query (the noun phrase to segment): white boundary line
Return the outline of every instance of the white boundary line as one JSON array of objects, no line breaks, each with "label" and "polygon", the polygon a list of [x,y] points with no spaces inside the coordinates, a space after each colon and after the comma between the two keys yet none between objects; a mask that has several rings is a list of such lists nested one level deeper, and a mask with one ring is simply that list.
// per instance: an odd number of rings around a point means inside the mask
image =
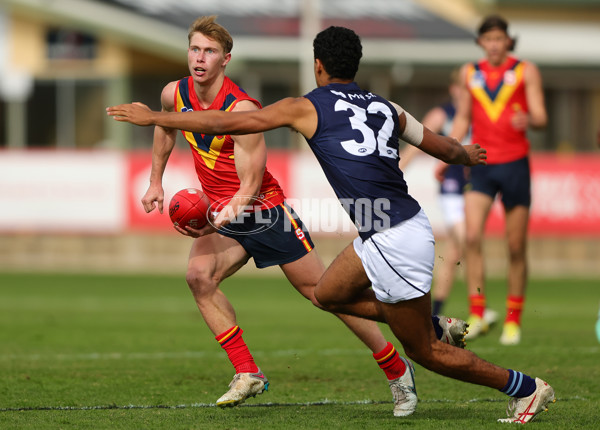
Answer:
[{"label": "white boundary line", "polygon": [[[38,406],[6,408],[0,408],[0,412],[44,411],[75,411],[98,410],[119,410],[142,409],[182,409],[205,408],[213,408],[218,407],[213,403],[194,403],[190,404],[170,405],[113,405],[79,406]],[[235,407],[249,408],[264,407],[275,407],[326,406],[330,405],[339,406],[366,405],[393,404],[393,401],[379,401],[369,400],[347,401],[346,402],[326,399],[313,402],[280,403],[266,402],[268,403],[243,404]],[[505,398],[476,398],[465,401],[461,400],[439,399],[419,399],[419,403],[427,403],[431,404],[436,403],[458,404],[473,403],[503,403],[508,400]],[[556,401],[588,401],[588,399],[580,396],[565,398],[560,398]]]},{"label": "white boundary line", "polygon": [[[29,361],[52,360],[63,361],[86,360],[151,360],[174,359],[201,358],[218,358],[226,355],[223,351],[216,350],[212,351],[181,351],[177,352],[129,353],[114,352],[110,353],[98,353],[98,352],[74,354],[0,354],[0,362],[5,361]],[[301,356],[307,355],[314,356],[350,356],[348,355],[358,356],[362,355],[369,356],[368,349],[300,349],[265,351],[252,351],[253,356],[260,357],[278,357]],[[472,350],[478,354],[485,354],[494,352],[500,350],[500,347],[486,347]],[[581,352],[592,354],[596,354],[600,351],[600,347],[580,347],[575,349]]]},{"label": "white boundary line", "polygon": [[[225,356],[225,352],[221,350],[215,350],[213,351],[191,351],[169,352],[141,353],[123,353],[119,352],[107,353],[99,353],[95,352],[91,353],[71,354],[0,354],[0,361],[8,361],[12,360],[25,361],[55,360],[60,361],[85,360],[150,360],[190,358],[216,358]],[[332,356],[343,355],[370,355],[368,349],[315,349],[260,351],[252,351],[253,356],[285,357],[289,356],[306,355]]]}]

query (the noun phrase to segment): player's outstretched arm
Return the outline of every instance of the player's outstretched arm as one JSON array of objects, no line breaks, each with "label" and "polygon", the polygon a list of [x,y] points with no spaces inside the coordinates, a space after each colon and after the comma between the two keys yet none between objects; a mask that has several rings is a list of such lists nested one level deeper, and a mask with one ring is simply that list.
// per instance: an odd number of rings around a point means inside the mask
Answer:
[{"label": "player's outstretched arm", "polygon": [[309,101],[302,98],[286,98],[257,111],[233,112],[226,112],[213,110],[186,112],[161,112],[153,111],[141,103],[123,104],[107,108],[107,114],[116,120],[142,126],[158,125],[164,127],[209,134],[223,134],[240,135],[258,133],[281,127],[291,127],[303,133],[308,128],[306,124],[306,114],[312,106]]}]

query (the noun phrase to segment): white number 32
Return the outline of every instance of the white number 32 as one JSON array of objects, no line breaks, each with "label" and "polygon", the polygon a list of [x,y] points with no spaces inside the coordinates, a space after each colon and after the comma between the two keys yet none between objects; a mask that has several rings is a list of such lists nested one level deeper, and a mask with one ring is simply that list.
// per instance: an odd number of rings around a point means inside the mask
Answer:
[{"label": "white number 32", "polygon": [[[366,110],[360,107],[343,100],[338,100],[335,104],[335,110],[340,111],[349,110],[354,114],[349,119],[352,129],[359,131],[363,136],[363,142],[358,142],[355,140],[348,140],[340,142],[342,146],[348,153],[359,156],[365,156],[373,153],[377,149],[380,156],[392,158],[397,158],[397,148],[386,146],[391,137],[394,125],[393,114],[389,107],[383,103],[379,102],[374,102],[370,103]],[[377,114],[380,113],[386,116],[386,120],[377,134],[366,124],[368,114]]]}]

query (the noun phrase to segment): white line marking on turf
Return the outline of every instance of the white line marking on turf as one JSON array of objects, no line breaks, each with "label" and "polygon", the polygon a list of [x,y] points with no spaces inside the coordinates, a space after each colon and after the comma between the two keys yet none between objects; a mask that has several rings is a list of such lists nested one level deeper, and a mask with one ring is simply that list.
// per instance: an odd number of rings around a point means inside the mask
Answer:
[{"label": "white line marking on turf", "polygon": [[[123,353],[119,352],[105,353],[55,354],[24,354],[20,355],[8,354],[0,354],[0,360],[36,361],[45,360],[71,361],[76,360],[154,360],[169,359],[192,358],[217,358],[225,355],[224,351],[216,350],[214,351],[191,351],[169,352],[139,353]],[[319,356],[362,355],[369,355],[368,349],[323,349],[321,350],[303,349],[301,350],[252,351],[252,354],[259,357],[264,356],[277,357],[319,355]]]},{"label": "white line marking on turf", "polygon": [[[201,358],[217,358],[226,355],[223,351],[217,350],[212,351],[194,351],[134,353],[136,352],[126,353],[119,352],[105,353],[94,352],[88,353],[60,354],[0,354],[0,361],[30,361],[51,360],[64,361],[87,360],[91,361],[96,360],[151,360]],[[319,356],[352,356],[370,355],[368,349],[291,349],[289,350],[261,351],[252,351],[253,355],[259,357]],[[600,352],[600,347],[583,347],[579,348],[571,348],[581,352],[595,354]],[[505,348],[488,347],[475,350],[477,354],[495,352]]]},{"label": "white line marking on turf", "polygon": [[[0,408],[0,412],[44,411],[54,410],[59,411],[111,410],[150,409],[182,409],[205,408],[213,408],[218,407],[213,403],[194,403],[190,404],[170,405],[119,405],[111,404],[107,405],[85,406],[37,406],[4,408]],[[324,400],[312,402],[281,403],[273,402],[250,404],[243,404],[235,407],[247,408],[264,407],[294,407],[323,406],[332,405],[336,406],[371,405],[390,404],[394,402],[390,401],[379,401],[369,400],[347,401],[340,401],[325,399]],[[419,403],[444,403],[453,404],[476,403],[504,403],[507,398],[475,398],[467,401],[461,400],[439,399],[419,399]],[[558,398],[557,401],[587,401],[588,399],[578,396],[566,398]]]}]

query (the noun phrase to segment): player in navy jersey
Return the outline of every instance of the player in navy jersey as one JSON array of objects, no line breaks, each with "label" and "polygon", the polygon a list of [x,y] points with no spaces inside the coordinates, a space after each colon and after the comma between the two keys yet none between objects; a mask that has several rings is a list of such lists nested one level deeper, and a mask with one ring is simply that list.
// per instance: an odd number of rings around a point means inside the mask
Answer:
[{"label": "player in navy jersey", "polygon": [[[432,133],[399,106],[360,88],[353,82],[362,54],[360,39],[352,30],[342,27],[330,27],[317,35],[314,41],[314,71],[318,88],[303,97],[283,99],[261,110],[239,113],[210,111],[185,113],[153,112],[143,105],[131,104],[108,108],[108,113],[118,120],[141,125],[159,125],[203,133],[256,133],[280,127],[291,127],[306,138],[342,204],[358,227],[359,235],[333,262],[316,285],[315,296],[326,309],[386,322],[403,345],[407,355],[421,365],[445,376],[498,389],[512,397],[509,417],[504,422],[528,422],[554,399],[554,390],[545,382],[483,360],[470,351],[451,347],[437,338],[431,320],[430,282],[433,265],[433,237],[429,223],[419,205],[409,194],[398,164],[398,142],[400,138],[447,163],[471,165],[485,164],[485,151],[477,145],[462,146],[454,139]],[[415,381],[408,378],[396,387],[416,407]]]}]

